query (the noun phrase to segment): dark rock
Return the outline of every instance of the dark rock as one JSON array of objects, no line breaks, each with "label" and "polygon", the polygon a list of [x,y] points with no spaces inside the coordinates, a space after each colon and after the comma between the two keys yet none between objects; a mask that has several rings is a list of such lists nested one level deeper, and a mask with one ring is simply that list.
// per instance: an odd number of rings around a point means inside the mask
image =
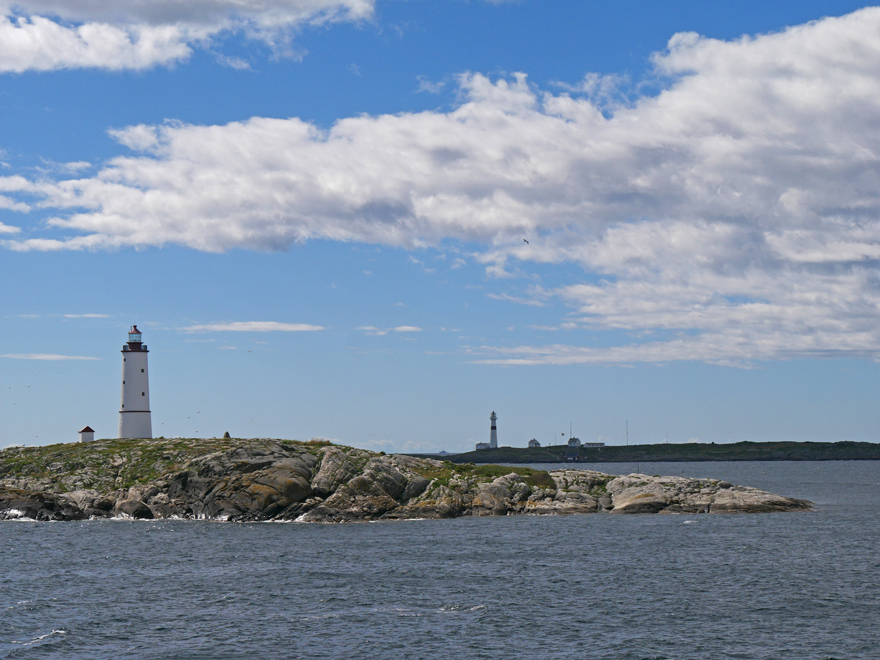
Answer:
[{"label": "dark rock", "polygon": [[75,503],[61,496],[50,493],[29,491],[21,489],[0,486],[0,520],[19,519],[23,518],[44,521],[82,520],[88,517]]},{"label": "dark rock", "polygon": [[431,482],[426,478],[420,476],[416,476],[412,480],[408,481],[404,490],[400,497],[401,500],[408,501],[422,494],[427,488]]}]

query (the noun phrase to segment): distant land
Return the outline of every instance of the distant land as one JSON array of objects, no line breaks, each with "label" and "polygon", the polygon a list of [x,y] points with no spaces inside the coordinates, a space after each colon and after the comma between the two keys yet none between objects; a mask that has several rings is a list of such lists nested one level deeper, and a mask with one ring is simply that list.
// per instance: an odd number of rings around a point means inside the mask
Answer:
[{"label": "distant land", "polygon": [[833,442],[742,442],[718,444],[695,443],[673,444],[650,444],[619,446],[607,446],[600,448],[575,448],[561,445],[532,448],[501,447],[493,450],[484,449],[457,454],[417,454],[422,457],[439,458],[459,464],[468,463],[505,464],[554,463],[574,462],[581,463],[710,461],[777,461],[880,460],[880,443],[847,441]]}]

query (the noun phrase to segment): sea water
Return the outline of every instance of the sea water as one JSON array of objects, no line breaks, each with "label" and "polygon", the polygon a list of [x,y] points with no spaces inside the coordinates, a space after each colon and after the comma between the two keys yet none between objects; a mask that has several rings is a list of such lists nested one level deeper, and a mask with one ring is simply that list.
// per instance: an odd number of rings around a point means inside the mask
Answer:
[{"label": "sea water", "polygon": [[0,522],[0,658],[114,659],[415,658],[763,659],[877,659],[880,649],[880,462],[666,463],[579,465],[614,473],[679,474],[720,478],[815,501],[814,512],[741,515],[588,515],[557,517],[519,516],[332,525],[215,523],[200,521],[101,521],[58,523]]}]

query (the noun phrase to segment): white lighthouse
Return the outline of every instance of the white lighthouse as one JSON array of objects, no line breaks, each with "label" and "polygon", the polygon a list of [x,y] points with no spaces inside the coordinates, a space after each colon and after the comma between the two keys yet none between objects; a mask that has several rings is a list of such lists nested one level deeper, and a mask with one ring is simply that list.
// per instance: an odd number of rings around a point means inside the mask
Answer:
[{"label": "white lighthouse", "polygon": [[495,412],[493,411],[490,416],[490,420],[491,424],[490,429],[490,434],[489,449],[497,449],[498,445],[497,442],[497,431],[496,424],[497,416]]},{"label": "white lighthouse", "polygon": [[128,341],[122,348],[123,359],[122,374],[122,398],[119,419],[118,438],[152,438],[148,377],[148,350],[146,345],[142,343],[142,336],[135,324],[129,332]]}]

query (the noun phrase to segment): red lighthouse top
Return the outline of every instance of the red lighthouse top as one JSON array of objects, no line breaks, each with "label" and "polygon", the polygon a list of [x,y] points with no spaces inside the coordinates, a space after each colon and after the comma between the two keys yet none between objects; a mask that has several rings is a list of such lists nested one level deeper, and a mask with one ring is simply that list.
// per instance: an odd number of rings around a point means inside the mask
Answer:
[{"label": "red lighthouse top", "polygon": [[123,348],[124,351],[146,351],[147,347],[142,344],[142,334],[136,325],[132,325],[128,335],[128,343]]}]

